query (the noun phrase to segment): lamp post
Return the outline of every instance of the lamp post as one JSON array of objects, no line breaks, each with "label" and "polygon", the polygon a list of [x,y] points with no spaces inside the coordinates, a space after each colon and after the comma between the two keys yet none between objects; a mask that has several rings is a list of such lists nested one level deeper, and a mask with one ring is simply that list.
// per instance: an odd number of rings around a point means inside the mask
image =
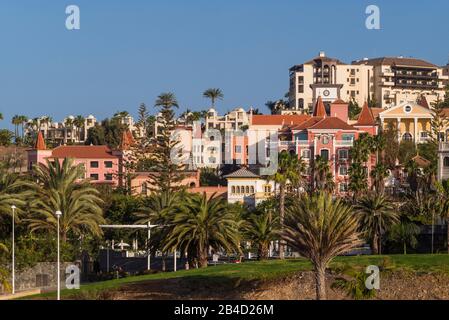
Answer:
[{"label": "lamp post", "polygon": [[60,300],[60,232],[59,227],[60,223],[60,217],[62,216],[62,212],[60,211],[56,211],[55,214],[57,218],[57,300]]},{"label": "lamp post", "polygon": [[16,206],[14,205],[11,206],[12,212],[12,294],[15,294],[15,214]]}]

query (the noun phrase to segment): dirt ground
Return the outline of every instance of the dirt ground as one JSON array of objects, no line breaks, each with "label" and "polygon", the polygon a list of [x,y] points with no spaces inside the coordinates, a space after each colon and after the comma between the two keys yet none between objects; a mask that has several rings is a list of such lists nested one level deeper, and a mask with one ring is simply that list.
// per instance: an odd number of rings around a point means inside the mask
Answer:
[{"label": "dirt ground", "polygon": [[[161,300],[168,299],[172,300],[181,299],[185,300],[194,299],[222,299],[229,300],[238,299],[261,300],[306,300],[315,298],[315,288],[313,274],[309,272],[301,272],[294,276],[280,280],[263,282],[237,282],[224,284],[209,284],[205,286],[201,279],[176,279],[147,282],[127,285],[114,292],[110,292],[109,299],[140,300],[156,299]],[[422,274],[399,272],[384,274],[381,278],[380,288],[375,299],[388,300],[420,300],[449,299],[449,276],[442,274]],[[348,299],[344,292],[329,288],[337,276],[327,274],[328,298],[336,300]]]}]

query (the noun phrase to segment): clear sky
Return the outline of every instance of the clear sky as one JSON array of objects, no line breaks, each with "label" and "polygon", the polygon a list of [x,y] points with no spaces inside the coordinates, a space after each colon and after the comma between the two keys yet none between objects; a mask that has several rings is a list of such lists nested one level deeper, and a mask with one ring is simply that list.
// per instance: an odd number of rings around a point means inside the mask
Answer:
[{"label": "clear sky", "polygon": [[[349,62],[356,59],[389,55],[419,57],[440,65],[447,64],[449,55],[449,2],[445,0],[411,1],[368,1],[360,0],[330,1],[270,0],[84,0],[1,0],[0,5],[0,110],[5,118],[0,127],[5,127],[14,114],[26,114],[29,118],[49,114],[57,121],[70,114],[94,115],[101,120],[119,110],[127,110],[135,115],[139,104],[143,102],[152,107],[156,97],[160,92],[174,91],[182,109],[189,108],[196,110],[206,109],[209,102],[202,97],[202,92],[209,87],[220,87],[226,98],[217,104],[221,113],[238,106],[255,106],[266,112],[265,101],[281,98],[288,90],[288,69],[317,55],[321,49],[328,55]],[[65,7],[72,4],[78,5],[81,11],[81,31],[68,31],[65,27]],[[381,12],[381,30],[369,30],[365,28],[365,8],[370,4],[379,5]]]}]

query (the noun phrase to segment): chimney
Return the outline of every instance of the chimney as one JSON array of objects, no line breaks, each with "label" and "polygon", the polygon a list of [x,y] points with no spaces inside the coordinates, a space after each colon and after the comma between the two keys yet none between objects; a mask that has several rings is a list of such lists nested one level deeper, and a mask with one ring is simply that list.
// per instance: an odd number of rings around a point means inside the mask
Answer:
[{"label": "chimney", "polygon": [[326,56],[324,51],[320,51],[319,53],[319,57],[323,58],[324,57]]},{"label": "chimney", "polygon": [[347,123],[349,118],[348,115],[349,110],[348,105],[349,104],[345,102],[342,100],[337,100],[333,102],[332,102],[330,106],[330,113],[332,117],[334,117],[338,118]]}]

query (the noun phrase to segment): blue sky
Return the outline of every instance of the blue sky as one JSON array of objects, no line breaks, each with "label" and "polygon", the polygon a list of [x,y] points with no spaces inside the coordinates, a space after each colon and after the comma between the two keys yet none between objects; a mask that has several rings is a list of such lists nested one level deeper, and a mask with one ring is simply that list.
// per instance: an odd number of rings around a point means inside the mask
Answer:
[{"label": "blue sky", "polygon": [[[100,120],[117,111],[125,109],[135,114],[141,101],[152,107],[156,97],[160,92],[173,91],[178,98],[182,109],[189,108],[196,110],[206,109],[209,102],[202,97],[202,92],[209,87],[220,87],[225,95],[224,101],[218,103],[219,112],[225,112],[237,106],[255,106],[266,112],[264,102],[282,97],[288,91],[288,67],[314,57],[321,50],[332,56],[348,62],[358,58],[391,55],[403,55],[423,58],[440,65],[446,64],[449,56],[449,2],[445,1],[366,1],[234,0],[150,0],[69,0],[2,0],[0,4],[0,110],[6,118],[0,125],[5,128],[14,114],[23,114],[32,117],[48,114],[58,121],[68,114],[96,115]],[[68,31],[65,27],[65,7],[72,4],[79,5],[81,12],[81,31]],[[365,7],[370,4],[379,5],[381,12],[381,30],[366,30],[365,25]]]}]

